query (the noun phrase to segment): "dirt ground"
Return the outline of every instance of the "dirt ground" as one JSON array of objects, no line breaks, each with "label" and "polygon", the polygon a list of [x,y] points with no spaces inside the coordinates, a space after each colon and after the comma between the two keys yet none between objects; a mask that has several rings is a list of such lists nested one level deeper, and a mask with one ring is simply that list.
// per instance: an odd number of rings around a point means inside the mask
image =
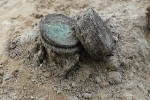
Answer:
[{"label": "dirt ground", "polygon": [[[3,100],[87,100],[146,100],[150,100],[150,35],[150,31],[148,31],[147,26],[146,10],[149,5],[150,7],[150,0],[0,0],[0,41],[1,39],[0,48],[0,99]],[[107,63],[99,62],[94,60],[89,57],[80,61],[79,60],[79,54],[74,55],[70,57],[65,57],[52,54],[50,56],[46,57],[43,57],[42,52],[42,48],[39,35],[38,28],[38,23],[41,17],[46,15],[50,13],[61,13],[72,17],[76,15],[90,7],[92,7],[101,17],[105,22],[106,20],[107,26],[111,29],[114,38],[116,42],[116,49],[118,53],[119,61],[117,59],[113,59],[113,63],[117,66],[114,68],[108,68],[110,67]],[[67,74],[67,77],[63,77],[63,75],[69,68],[67,67],[73,65],[77,61],[79,61],[78,66],[74,68],[71,72]],[[49,57],[51,59],[45,59]],[[45,51],[49,52],[48,50]]]}]

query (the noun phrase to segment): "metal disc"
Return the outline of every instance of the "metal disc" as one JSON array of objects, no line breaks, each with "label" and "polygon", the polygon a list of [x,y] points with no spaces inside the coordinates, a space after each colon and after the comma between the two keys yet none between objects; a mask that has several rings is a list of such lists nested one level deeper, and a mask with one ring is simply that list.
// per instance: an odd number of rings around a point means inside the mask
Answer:
[{"label": "metal disc", "polygon": [[84,47],[93,58],[100,60],[104,59],[105,57],[106,56],[111,54],[114,46],[114,42],[111,31],[108,28],[105,23],[100,17],[93,9],[89,9],[89,10],[83,13],[78,17],[77,26],[75,27],[76,33],[76,37],[78,37],[78,38],[81,42]]},{"label": "metal disc", "polygon": [[40,22],[40,27],[41,33],[45,39],[46,40],[51,44],[58,47],[72,47],[76,45],[77,45],[78,41],[73,35],[72,26],[75,25],[75,20],[72,19],[64,15],[60,14],[50,14],[48,15],[43,18],[42,19]]}]

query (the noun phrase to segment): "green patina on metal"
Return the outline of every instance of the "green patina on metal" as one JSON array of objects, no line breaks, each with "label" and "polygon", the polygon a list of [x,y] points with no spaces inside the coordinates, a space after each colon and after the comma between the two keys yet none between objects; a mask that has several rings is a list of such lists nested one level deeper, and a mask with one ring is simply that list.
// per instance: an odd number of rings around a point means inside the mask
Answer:
[{"label": "green patina on metal", "polygon": [[52,49],[50,50],[58,54],[73,54],[77,53],[80,50],[79,41],[73,34],[76,32],[71,28],[75,25],[76,21],[64,15],[60,14],[50,14],[42,18],[39,24],[41,25],[39,25],[41,36],[41,40],[44,46],[47,48]]},{"label": "green patina on metal", "polygon": [[51,22],[49,23],[44,25],[44,29],[46,30],[46,34],[52,39],[56,41],[58,43],[64,44],[68,44],[68,41],[66,41],[68,37],[72,36],[72,34],[70,34],[71,30],[69,26],[68,25],[61,22]]}]

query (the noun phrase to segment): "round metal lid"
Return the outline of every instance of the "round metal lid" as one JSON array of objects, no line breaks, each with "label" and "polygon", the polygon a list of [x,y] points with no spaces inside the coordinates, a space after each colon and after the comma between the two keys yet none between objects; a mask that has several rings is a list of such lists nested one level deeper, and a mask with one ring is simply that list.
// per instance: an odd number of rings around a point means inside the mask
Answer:
[{"label": "round metal lid", "polygon": [[75,20],[72,19],[64,15],[60,14],[50,14],[48,15],[43,18],[42,19],[40,22],[40,27],[41,33],[43,37],[44,38],[51,44],[55,46],[62,47],[71,47],[75,46],[78,42],[78,41],[73,35],[72,26],[75,25]]},{"label": "round metal lid", "polygon": [[99,60],[103,60],[107,55],[111,55],[114,45],[114,42],[111,31],[108,28],[105,23],[96,12],[92,9],[88,9],[88,10],[80,15],[77,19],[78,20],[77,22],[77,26],[75,27],[76,31],[76,37],[78,37],[78,38],[81,42],[84,47],[92,57]]}]

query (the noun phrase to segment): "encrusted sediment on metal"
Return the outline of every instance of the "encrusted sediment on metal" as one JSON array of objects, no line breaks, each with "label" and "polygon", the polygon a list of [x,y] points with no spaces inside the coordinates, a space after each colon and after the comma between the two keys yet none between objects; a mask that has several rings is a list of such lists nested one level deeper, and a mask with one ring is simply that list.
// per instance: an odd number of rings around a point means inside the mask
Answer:
[{"label": "encrusted sediment on metal", "polygon": [[42,45],[43,43],[44,47],[48,48],[52,51],[58,54],[74,54],[76,53],[81,49],[77,46],[70,48],[66,48],[56,47],[48,43],[47,40],[46,40],[42,37],[41,36]]},{"label": "encrusted sediment on metal", "polygon": [[111,54],[114,47],[114,42],[111,31],[108,28],[105,23],[96,12],[92,9],[88,9],[87,11],[81,14],[78,18],[77,22],[77,26],[75,28],[76,32],[76,36],[81,42],[84,47],[92,57],[99,60],[100,59],[104,59],[105,57],[106,56]]}]

